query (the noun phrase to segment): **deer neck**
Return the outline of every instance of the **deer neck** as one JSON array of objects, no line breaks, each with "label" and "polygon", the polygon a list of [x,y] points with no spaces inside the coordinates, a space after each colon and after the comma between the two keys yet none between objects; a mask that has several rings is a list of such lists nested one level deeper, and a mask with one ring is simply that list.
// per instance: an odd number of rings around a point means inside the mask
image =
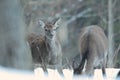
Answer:
[{"label": "deer neck", "polygon": [[56,51],[56,38],[55,37],[51,39],[46,37],[45,36],[46,45],[48,52],[53,53],[57,52]]}]

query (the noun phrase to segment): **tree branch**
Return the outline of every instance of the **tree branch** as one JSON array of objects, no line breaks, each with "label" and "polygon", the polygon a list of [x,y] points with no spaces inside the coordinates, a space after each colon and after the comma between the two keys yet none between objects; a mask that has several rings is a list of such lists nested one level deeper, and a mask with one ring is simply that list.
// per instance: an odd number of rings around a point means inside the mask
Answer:
[{"label": "tree branch", "polygon": [[90,8],[87,9],[77,14],[72,16],[67,22],[68,25],[70,23],[83,16],[87,13],[92,11],[92,9]]}]

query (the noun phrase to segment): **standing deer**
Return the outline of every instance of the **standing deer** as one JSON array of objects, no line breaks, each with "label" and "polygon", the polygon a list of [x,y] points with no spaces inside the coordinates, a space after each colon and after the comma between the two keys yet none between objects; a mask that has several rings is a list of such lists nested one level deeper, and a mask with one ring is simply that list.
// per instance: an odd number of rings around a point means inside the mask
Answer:
[{"label": "standing deer", "polygon": [[62,53],[61,46],[58,39],[56,35],[56,32],[59,26],[60,19],[56,19],[51,21],[46,22],[46,23],[40,20],[39,23],[40,25],[43,29],[45,33],[44,37],[43,35],[39,35],[33,34],[33,33],[28,36],[28,41],[30,45],[33,58],[33,60],[35,63],[38,62],[40,63],[45,73],[46,71],[47,73],[47,65],[55,65],[55,66],[60,74],[63,74],[62,69]]},{"label": "standing deer", "polygon": [[[79,47],[80,57],[82,57],[82,59],[81,59],[79,67],[74,69],[74,73],[77,74],[82,74],[82,71],[85,66],[85,70],[84,74],[90,76],[92,76],[94,72],[94,69],[99,68],[103,69],[102,70],[102,72],[105,76],[106,73],[105,68],[106,66],[107,52],[108,43],[106,42],[108,41],[106,36],[105,36],[104,32],[100,27],[93,25],[94,26],[90,26],[82,28],[81,31],[79,38]],[[85,64],[86,62],[86,66]]]}]

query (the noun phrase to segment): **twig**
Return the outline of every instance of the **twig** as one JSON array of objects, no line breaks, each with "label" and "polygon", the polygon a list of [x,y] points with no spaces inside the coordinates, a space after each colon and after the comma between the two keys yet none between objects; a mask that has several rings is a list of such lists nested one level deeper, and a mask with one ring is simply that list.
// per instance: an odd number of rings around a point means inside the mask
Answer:
[{"label": "twig", "polygon": [[117,57],[118,53],[120,49],[120,43],[117,49],[116,48],[114,55],[114,59],[113,60],[115,61]]}]

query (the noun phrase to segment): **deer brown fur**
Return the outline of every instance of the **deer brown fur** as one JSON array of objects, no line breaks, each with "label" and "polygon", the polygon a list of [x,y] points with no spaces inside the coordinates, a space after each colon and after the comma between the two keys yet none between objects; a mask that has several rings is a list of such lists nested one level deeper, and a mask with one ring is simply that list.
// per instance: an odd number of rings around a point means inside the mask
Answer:
[{"label": "deer brown fur", "polygon": [[[101,30],[103,29],[95,25],[91,25],[93,26],[90,26],[82,28],[80,34],[79,39],[78,43],[79,41],[79,45],[78,45],[79,47],[80,57],[82,57],[82,59],[78,68],[74,69],[74,73],[77,74],[82,74],[82,71],[85,66],[85,70],[84,74],[87,75],[93,75],[94,69],[99,68],[103,69],[102,70],[102,73],[105,74],[106,61],[107,57],[107,51],[108,43],[107,43],[108,41],[106,36],[105,35],[103,30]],[[86,66],[85,64],[86,61]]]}]

